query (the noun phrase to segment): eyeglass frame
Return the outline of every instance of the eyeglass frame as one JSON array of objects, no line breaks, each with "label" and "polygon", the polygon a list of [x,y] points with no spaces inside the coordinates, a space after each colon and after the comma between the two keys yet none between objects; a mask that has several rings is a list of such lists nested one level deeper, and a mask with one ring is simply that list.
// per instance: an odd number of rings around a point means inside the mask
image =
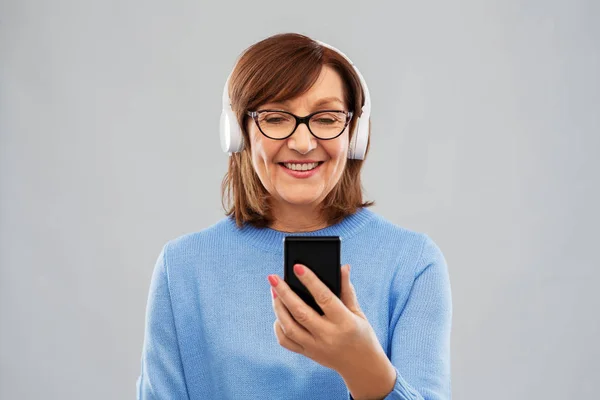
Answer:
[{"label": "eyeglass frame", "polygon": [[[265,109],[261,110],[249,111],[245,113],[253,119],[260,132],[266,137],[273,140],[285,140],[292,136],[300,124],[304,123],[311,134],[316,138],[320,140],[331,140],[337,138],[345,131],[353,116],[353,111],[337,110],[319,110],[307,115],[303,117],[300,117],[290,112],[284,110],[270,109]],[[282,138],[274,138],[269,136],[263,132],[258,121],[258,115],[264,112],[278,112],[288,114],[295,118],[295,126],[290,134]],[[346,122],[340,133],[333,137],[329,138],[321,138],[314,134],[310,128],[309,123],[310,119],[315,115],[324,112],[332,112],[343,113],[346,117]]]}]

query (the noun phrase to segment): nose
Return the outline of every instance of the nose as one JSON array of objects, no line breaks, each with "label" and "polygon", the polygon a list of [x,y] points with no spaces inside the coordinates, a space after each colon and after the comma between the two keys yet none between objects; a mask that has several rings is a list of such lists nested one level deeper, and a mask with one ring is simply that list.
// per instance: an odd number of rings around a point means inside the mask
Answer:
[{"label": "nose", "polygon": [[294,133],[288,138],[287,143],[289,148],[298,152],[304,155],[308,153],[314,149],[317,145],[317,140],[310,132],[305,124],[299,124]]}]

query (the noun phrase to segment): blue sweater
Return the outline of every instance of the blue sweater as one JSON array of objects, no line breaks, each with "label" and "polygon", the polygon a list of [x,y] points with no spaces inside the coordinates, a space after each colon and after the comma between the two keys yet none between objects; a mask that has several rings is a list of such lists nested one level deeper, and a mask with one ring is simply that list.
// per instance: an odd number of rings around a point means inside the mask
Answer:
[{"label": "blue sweater", "polygon": [[[248,224],[239,230],[233,219],[226,217],[202,231],[187,234],[166,243],[159,255],[151,279],[145,321],[145,335],[141,360],[141,372],[136,383],[138,400],[221,399],[295,399],[318,400],[352,399],[339,373],[280,346],[273,330],[274,315],[267,275],[276,274],[283,278],[283,238],[288,234],[268,228],[256,228]],[[450,283],[446,261],[439,248],[428,235],[394,225],[369,209],[361,208],[341,222],[323,229],[294,235],[336,235],[342,238],[341,262],[352,266],[351,278],[360,305],[397,372],[395,386],[384,400],[451,399],[450,342],[452,310]]]}]

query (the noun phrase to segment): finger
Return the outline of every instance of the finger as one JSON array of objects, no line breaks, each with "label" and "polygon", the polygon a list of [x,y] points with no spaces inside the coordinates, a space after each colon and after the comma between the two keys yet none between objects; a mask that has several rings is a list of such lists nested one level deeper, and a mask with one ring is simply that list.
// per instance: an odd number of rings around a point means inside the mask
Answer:
[{"label": "finger", "polygon": [[348,311],[342,302],[316,275],[310,268],[300,264],[296,264],[294,267],[294,272],[303,285],[304,284],[324,313],[330,320],[335,321],[343,317],[343,313]]},{"label": "finger", "polygon": [[281,324],[280,326],[279,320],[275,320],[274,325],[274,331],[277,338],[279,344],[283,347],[287,349],[300,354],[304,354],[304,348],[299,344],[295,342],[286,336],[282,329]]},{"label": "finger", "polygon": [[318,336],[321,334],[324,322],[326,322],[315,310],[304,302],[289,286],[286,282],[275,275],[269,275],[269,281],[274,290],[277,295],[277,300],[280,300],[285,306],[296,322],[305,328],[314,336]]},{"label": "finger", "polygon": [[356,295],[354,288],[350,280],[350,266],[347,264],[342,267],[341,272],[342,277],[341,282],[342,280],[341,294],[340,298],[347,308],[354,312],[360,312],[360,307]]},{"label": "finger", "polygon": [[277,298],[273,299],[273,308],[281,329],[286,336],[294,342],[299,344],[303,347],[305,347],[314,341],[312,334],[301,325],[293,319],[289,311],[278,296]]}]

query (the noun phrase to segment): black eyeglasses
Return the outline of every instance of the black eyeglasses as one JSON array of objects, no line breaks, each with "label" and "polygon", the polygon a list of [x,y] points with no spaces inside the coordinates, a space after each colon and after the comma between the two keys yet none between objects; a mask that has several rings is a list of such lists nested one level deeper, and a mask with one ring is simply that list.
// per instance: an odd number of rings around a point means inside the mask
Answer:
[{"label": "black eyeglasses", "polygon": [[304,117],[300,117],[286,111],[280,110],[260,110],[256,111],[247,111],[247,115],[252,117],[262,134],[270,139],[281,140],[288,138],[292,135],[300,124],[305,123],[312,135],[319,139],[326,140],[331,140],[341,135],[349,123],[353,115],[353,111],[331,110],[321,110],[310,114]]}]

